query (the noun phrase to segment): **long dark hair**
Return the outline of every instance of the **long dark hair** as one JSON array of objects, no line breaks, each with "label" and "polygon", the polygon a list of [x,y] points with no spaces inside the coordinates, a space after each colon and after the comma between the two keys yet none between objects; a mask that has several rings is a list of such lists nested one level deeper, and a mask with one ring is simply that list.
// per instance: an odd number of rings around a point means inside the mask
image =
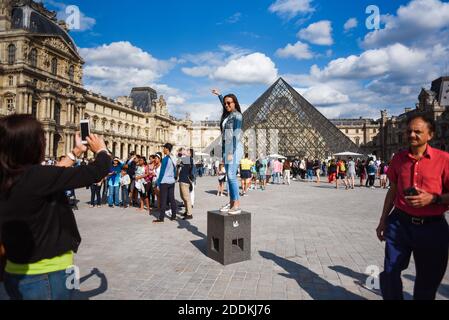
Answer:
[{"label": "long dark hair", "polygon": [[40,122],[30,115],[13,115],[0,119],[0,195],[8,192],[21,174],[28,168],[34,165],[40,164],[44,160],[45,152],[45,138],[44,131]]},{"label": "long dark hair", "polygon": [[223,130],[222,126],[224,121],[230,114],[226,109],[225,106],[225,102],[226,98],[232,98],[234,103],[235,103],[235,107],[238,112],[241,113],[241,108],[238,101],[237,97],[233,94],[227,94],[223,99],[223,110],[221,118],[220,127],[222,131],[224,131]]}]

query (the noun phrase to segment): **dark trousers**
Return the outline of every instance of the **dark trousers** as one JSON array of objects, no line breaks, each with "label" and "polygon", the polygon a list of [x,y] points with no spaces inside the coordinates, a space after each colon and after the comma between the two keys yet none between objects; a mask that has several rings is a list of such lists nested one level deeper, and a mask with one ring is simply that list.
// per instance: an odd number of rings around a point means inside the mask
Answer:
[{"label": "dark trousers", "polygon": [[91,200],[90,204],[99,206],[102,204],[101,193],[101,185],[99,186],[95,184],[91,185]]},{"label": "dark trousers", "polygon": [[408,267],[412,252],[415,261],[416,271],[416,276],[414,290],[414,300],[434,300],[438,289],[446,272],[448,261],[449,239],[449,227],[445,219],[440,222],[433,222],[422,225],[416,225],[405,219],[398,214],[398,209],[397,209],[389,216],[387,224],[386,237],[385,262],[384,271],[380,275],[380,282],[382,294],[385,300],[403,300],[403,287],[400,273]]},{"label": "dark trousers", "polygon": [[165,212],[169,209],[168,203],[170,203],[172,212],[172,219],[176,218],[177,212],[177,204],[175,198],[175,184],[161,184],[160,187],[160,197],[161,209],[160,213],[159,220],[164,220],[165,216]]},{"label": "dark trousers", "polygon": [[373,187],[375,183],[375,175],[370,175],[368,176],[367,185],[369,184],[370,187]]}]

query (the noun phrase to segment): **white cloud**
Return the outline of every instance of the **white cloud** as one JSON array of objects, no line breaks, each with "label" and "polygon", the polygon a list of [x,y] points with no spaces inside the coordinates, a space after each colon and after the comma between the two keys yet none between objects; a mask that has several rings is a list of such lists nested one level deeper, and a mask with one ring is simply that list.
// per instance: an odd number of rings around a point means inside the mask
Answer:
[{"label": "white cloud", "polygon": [[316,10],[310,5],[313,0],[278,0],[270,6],[269,9],[270,12],[275,13],[283,17],[292,18],[296,16],[301,13],[310,13]]},{"label": "white cloud", "polygon": [[168,105],[181,105],[185,104],[186,100],[184,97],[178,96],[169,96],[166,101]]},{"label": "white cloud", "polygon": [[337,119],[348,118],[352,119],[357,118],[361,116],[363,117],[372,118],[376,119],[379,118],[380,114],[379,110],[366,104],[348,103],[349,104],[344,104],[336,106],[326,107],[316,107],[326,118],[331,119]]},{"label": "white cloud", "polygon": [[278,71],[273,61],[264,54],[256,52],[230,61],[225,65],[218,68],[217,69],[212,76],[213,79],[226,81],[231,83],[240,84],[256,84],[261,83],[266,84],[270,84],[276,80],[278,76]]},{"label": "white cloud", "polygon": [[300,41],[298,41],[295,45],[289,44],[284,48],[279,49],[276,51],[276,55],[282,58],[294,57],[295,58],[299,60],[308,59],[312,59],[314,56],[313,52],[310,51],[310,49],[309,45]]},{"label": "white cloud", "polygon": [[378,76],[384,76],[388,74],[394,74],[397,76],[406,76],[417,72],[426,61],[427,57],[426,52],[422,50],[409,48],[400,44],[396,44],[385,48],[365,51],[360,56],[352,55],[348,57],[332,60],[327,66],[322,69],[315,65],[311,69],[311,75],[317,78],[324,79],[340,78],[355,79],[369,79]]},{"label": "white cloud", "polygon": [[179,118],[185,118],[187,112],[190,116],[191,120],[196,121],[204,121],[206,118],[210,120],[218,120],[221,115],[221,108],[219,103],[190,102],[191,103],[186,103],[182,105],[182,107],[178,106],[170,107],[169,109],[171,113],[175,116]]},{"label": "white cloud", "polygon": [[356,28],[358,25],[358,20],[355,18],[349,18],[344,25],[344,31],[347,32],[352,29]]},{"label": "white cloud", "polygon": [[338,104],[348,103],[350,100],[348,95],[344,94],[339,91],[328,85],[322,84],[324,85],[317,85],[307,88],[300,88],[296,89],[299,93],[303,95],[305,99],[306,99],[311,103],[317,106],[340,105]]},{"label": "white cloud", "polygon": [[198,66],[196,67],[190,67],[192,68],[185,67],[181,69],[184,74],[194,77],[204,77],[210,75],[213,71],[214,70],[212,67],[206,66]]},{"label": "white cloud", "polygon": [[[48,6],[48,5],[58,9],[57,16],[58,20],[63,20],[65,21],[69,16],[70,15],[66,13],[66,7],[67,9],[68,5],[64,3],[52,0],[43,0],[44,4]],[[85,15],[81,10],[80,13],[80,29],[73,29],[70,31],[84,31],[93,29],[96,23],[96,19],[93,18]]]},{"label": "white cloud", "polygon": [[443,42],[448,40],[449,15],[449,3],[438,0],[412,0],[406,5],[401,6],[397,11],[396,15],[391,15],[383,16],[382,19],[385,24],[384,28],[379,30],[375,30],[367,34],[364,39],[363,45],[368,48],[383,46],[399,42],[405,44],[414,44],[423,46],[428,45],[428,40],[431,40],[432,44]]},{"label": "white cloud", "polygon": [[299,31],[297,35],[300,39],[308,41],[314,44],[321,45],[332,45],[334,42],[332,36],[332,28],[331,21],[325,20],[308,25],[308,27],[303,29]]},{"label": "white cloud", "polygon": [[175,59],[165,61],[154,58],[150,53],[144,51],[128,42],[123,41],[100,46],[93,48],[80,48],[80,53],[86,62],[84,69],[86,88],[112,97],[129,94],[132,87],[138,87],[151,84],[170,71],[176,63]]}]

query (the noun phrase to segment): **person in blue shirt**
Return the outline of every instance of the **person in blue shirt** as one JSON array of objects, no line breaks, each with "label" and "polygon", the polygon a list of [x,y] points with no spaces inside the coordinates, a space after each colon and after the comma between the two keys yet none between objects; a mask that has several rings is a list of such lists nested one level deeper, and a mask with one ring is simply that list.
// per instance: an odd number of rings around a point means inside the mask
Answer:
[{"label": "person in blue shirt", "polygon": [[108,176],[108,203],[109,207],[120,206],[120,201],[119,197],[120,189],[120,173],[122,169],[123,165],[119,160],[118,158],[114,158],[112,168],[111,166],[111,171]]},{"label": "person in blue shirt", "polygon": [[164,223],[165,213],[168,209],[168,203],[170,203],[172,215],[170,219],[172,221],[176,220],[177,213],[178,209],[174,194],[175,190],[175,185],[177,178],[177,173],[176,160],[171,154],[173,148],[173,144],[167,143],[163,147],[163,152],[165,156],[162,160],[161,168],[156,185],[159,190],[160,211],[159,218],[154,220],[153,223]]}]

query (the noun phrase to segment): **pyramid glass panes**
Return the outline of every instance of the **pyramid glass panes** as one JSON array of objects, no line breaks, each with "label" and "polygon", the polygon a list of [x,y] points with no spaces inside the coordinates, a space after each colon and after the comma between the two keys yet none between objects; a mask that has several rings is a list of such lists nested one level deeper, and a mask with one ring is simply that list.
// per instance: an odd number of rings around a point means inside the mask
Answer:
[{"label": "pyramid glass panes", "polygon": [[299,156],[308,158],[325,159],[336,153],[345,151],[360,152],[359,148],[333,124],[326,118],[312,105],[281,78],[276,82],[244,113],[244,120],[243,125],[245,150],[256,156],[260,155],[279,154],[289,157]]}]

